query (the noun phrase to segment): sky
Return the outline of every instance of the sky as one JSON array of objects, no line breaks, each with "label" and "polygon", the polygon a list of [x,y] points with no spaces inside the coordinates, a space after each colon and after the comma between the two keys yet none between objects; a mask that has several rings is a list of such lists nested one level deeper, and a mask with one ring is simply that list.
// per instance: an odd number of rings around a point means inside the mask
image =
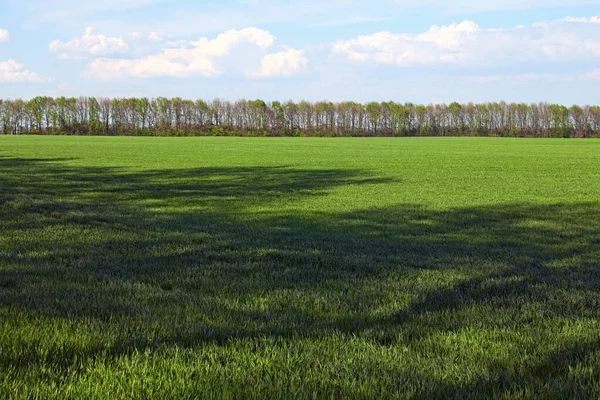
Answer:
[{"label": "sky", "polygon": [[229,0],[214,2],[195,0],[0,0],[0,98],[29,98],[39,96],[155,97],[160,96],[210,100],[216,97],[231,100],[242,98],[271,100],[390,101],[421,103],[510,101],[600,105],[600,0],[349,0],[315,1]]}]

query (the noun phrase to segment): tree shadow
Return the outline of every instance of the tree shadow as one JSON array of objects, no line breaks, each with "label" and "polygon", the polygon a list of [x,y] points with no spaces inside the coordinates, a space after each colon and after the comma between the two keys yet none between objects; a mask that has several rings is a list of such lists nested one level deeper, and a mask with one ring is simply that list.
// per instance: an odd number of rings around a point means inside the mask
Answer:
[{"label": "tree shadow", "polygon": [[598,381],[598,374],[585,374],[586,370],[593,366],[597,365],[597,356],[600,349],[600,339],[571,343],[558,350],[552,351],[531,365],[527,365],[515,371],[500,368],[493,373],[481,376],[466,384],[453,384],[445,382],[431,382],[416,393],[413,398],[446,398],[450,399],[481,398],[519,398],[523,399],[554,398],[585,399],[598,398],[599,392],[590,382]]},{"label": "tree shadow", "polygon": [[[393,182],[358,170],[295,169],[286,167],[206,168],[131,172],[117,168],[72,166],[63,159],[26,159],[0,158],[0,309],[2,315],[37,316],[50,319],[91,321],[117,338],[108,344],[51,348],[42,358],[36,343],[22,343],[19,353],[2,353],[0,368],[24,368],[51,363],[56,368],[68,369],[76,359],[91,358],[100,353],[116,356],[173,345],[191,347],[204,343],[224,344],[243,338],[322,338],[333,334],[368,339],[381,346],[417,344],[435,335],[457,333],[469,328],[518,331],[523,326],[543,327],[556,320],[600,319],[600,209],[597,203],[553,204],[516,204],[436,210],[409,204],[350,212],[301,211],[296,205],[315,197],[329,195],[336,187]],[[600,350],[600,342],[593,341],[538,353],[535,365],[499,365],[489,377],[461,387],[436,381],[423,394],[458,395],[502,386],[503,376],[518,387],[528,379],[556,380],[567,379],[565,370],[584,361],[577,355]],[[565,361],[560,368],[550,368],[558,359]]]}]

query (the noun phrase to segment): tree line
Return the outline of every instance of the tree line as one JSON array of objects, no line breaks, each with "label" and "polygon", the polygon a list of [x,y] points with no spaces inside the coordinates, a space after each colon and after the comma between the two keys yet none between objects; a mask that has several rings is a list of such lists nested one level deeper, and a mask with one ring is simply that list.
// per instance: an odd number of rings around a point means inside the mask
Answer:
[{"label": "tree line", "polygon": [[18,100],[0,100],[0,134],[122,135],[141,136],[191,136],[214,135],[247,136],[496,136],[519,137],[600,137],[600,106],[575,106],[569,108],[562,105],[543,103],[526,104],[506,103],[460,104],[456,102],[449,104],[416,105],[411,103],[375,102],[364,104],[353,102],[309,102],[246,100],[229,101],[216,99],[209,102],[201,100],[194,101],[177,98],[101,98],[89,97],[69,98],[36,97],[28,101]]}]

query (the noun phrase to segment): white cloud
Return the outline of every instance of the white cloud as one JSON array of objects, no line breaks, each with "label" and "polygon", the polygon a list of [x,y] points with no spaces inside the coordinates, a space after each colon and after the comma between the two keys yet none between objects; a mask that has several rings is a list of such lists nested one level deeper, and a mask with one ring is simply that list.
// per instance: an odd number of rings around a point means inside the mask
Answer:
[{"label": "white cloud", "polygon": [[145,40],[151,42],[162,42],[173,37],[173,35],[165,30],[161,29],[162,30],[152,31],[147,33],[135,32],[130,32],[130,36],[132,40]]},{"label": "white cloud", "polygon": [[184,63],[171,60],[163,54],[156,56],[149,56],[144,58],[127,60],[128,59],[113,59],[103,58],[97,59],[90,63],[83,75],[89,77],[93,77],[104,80],[118,79],[127,77],[142,78],[146,78],[160,76],[178,76],[176,77],[190,76],[196,74],[207,76],[214,76],[219,75],[219,71],[206,59],[199,59],[189,63]]},{"label": "white cloud", "polygon": [[284,51],[266,55],[261,61],[260,67],[257,72],[252,75],[260,77],[291,76],[306,68],[308,60],[304,53],[304,51],[295,49],[291,49]]},{"label": "white cloud", "polygon": [[470,21],[464,21],[460,23],[441,27],[433,26],[426,32],[417,35],[409,34],[397,34],[389,32],[380,32],[366,36],[360,36],[355,39],[335,42],[332,49],[336,53],[346,55],[349,59],[362,62],[371,60],[383,64],[394,64],[403,66],[423,64],[448,63],[460,62],[466,57],[461,48],[464,43],[470,41],[480,30],[476,24]]},{"label": "white cloud", "polygon": [[561,20],[562,22],[583,23],[600,24],[600,17],[596,16],[592,16],[594,17],[568,17],[564,18]]},{"label": "white cloud", "polygon": [[526,27],[520,26],[507,29],[482,29],[472,21],[467,21],[442,27],[432,26],[428,31],[418,34],[403,34],[383,32],[335,42],[332,46],[332,51],[356,62],[370,62],[402,66],[453,64],[465,66],[477,66],[509,64],[520,62],[549,62],[594,60],[600,57],[600,26],[598,17],[590,18],[571,18],[555,21],[537,23]]},{"label": "white cloud", "polygon": [[[260,76],[271,76],[275,75],[288,76],[294,73],[306,64],[306,59],[301,51],[295,50],[289,50],[269,55],[264,55],[268,49],[274,46],[276,38],[268,32],[254,27],[238,30],[230,30],[220,34],[212,40],[205,37],[176,46],[165,47],[159,53],[140,58],[128,59],[119,59],[99,58],[90,63],[83,75],[106,80],[129,77],[144,78],[159,76],[183,77],[188,76],[203,76],[208,77],[217,76],[223,73],[223,69],[233,69],[246,70],[245,75],[253,75],[248,69],[256,57],[263,57],[259,72]],[[224,59],[230,62],[224,63]]]},{"label": "white cloud", "polygon": [[128,45],[121,37],[108,37],[101,34],[96,34],[92,27],[87,27],[84,32],[83,36],[75,38],[67,42],[56,40],[50,42],[48,47],[50,52],[54,53],[58,53],[58,58],[67,59],[78,59],[93,56],[100,56],[126,52],[130,49]]},{"label": "white cloud", "polygon": [[25,69],[24,65],[17,62],[14,60],[10,59],[4,62],[0,62],[0,83],[37,83],[46,82],[50,79],[45,78],[34,72]]},{"label": "white cloud", "polygon": [[597,70],[593,70],[585,74],[583,78],[586,80],[600,80],[600,69],[595,69]]},{"label": "white cloud", "polygon": [[211,56],[219,56],[226,55],[234,46],[244,42],[255,45],[258,47],[271,47],[277,39],[267,31],[252,27],[240,30],[232,29],[218,35],[216,39],[212,40],[204,37],[195,42],[189,42],[196,47],[193,51]]},{"label": "white cloud", "polygon": [[0,43],[2,42],[6,42],[10,40],[10,35],[8,31],[4,29],[0,29]]},{"label": "white cloud", "polygon": [[154,42],[159,42],[164,40],[170,36],[165,32],[163,31],[153,31],[148,34],[147,37],[148,40]]}]

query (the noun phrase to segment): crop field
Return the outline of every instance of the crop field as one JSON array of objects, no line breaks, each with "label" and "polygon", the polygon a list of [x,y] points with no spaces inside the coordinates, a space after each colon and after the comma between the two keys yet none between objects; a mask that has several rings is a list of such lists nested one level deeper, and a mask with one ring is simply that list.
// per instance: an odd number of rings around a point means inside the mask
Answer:
[{"label": "crop field", "polygon": [[414,138],[177,138],[1,136],[0,141],[0,398],[380,398],[600,398],[600,140],[588,139]]}]

